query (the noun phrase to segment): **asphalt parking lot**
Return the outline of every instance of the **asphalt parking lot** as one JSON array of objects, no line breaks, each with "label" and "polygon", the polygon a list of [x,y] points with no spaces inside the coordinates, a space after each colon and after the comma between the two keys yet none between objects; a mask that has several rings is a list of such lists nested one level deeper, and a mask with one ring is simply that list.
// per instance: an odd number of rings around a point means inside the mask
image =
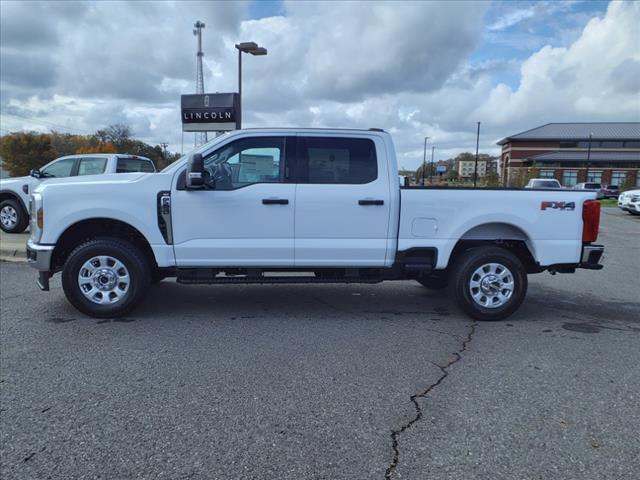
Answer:
[{"label": "asphalt parking lot", "polygon": [[609,208],[603,214],[600,241],[606,245],[605,270],[564,275],[531,275],[528,298],[519,312],[507,321],[477,324],[467,318],[446,298],[411,282],[358,285],[233,286],[189,287],[166,281],[152,288],[144,304],[130,316],[115,321],[84,318],[65,301],[57,275],[48,294],[37,290],[34,272],[21,262],[0,262],[0,476],[4,479],[76,478],[215,479],[637,479],[640,459],[640,219]]}]

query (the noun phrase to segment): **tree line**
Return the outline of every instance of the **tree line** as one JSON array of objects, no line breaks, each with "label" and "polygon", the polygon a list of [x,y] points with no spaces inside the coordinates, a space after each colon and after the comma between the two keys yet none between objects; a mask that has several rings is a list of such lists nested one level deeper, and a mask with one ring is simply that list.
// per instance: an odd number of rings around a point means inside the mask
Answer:
[{"label": "tree line", "polygon": [[[419,184],[424,177],[426,183],[433,176],[435,182],[439,182],[456,183],[462,180],[459,176],[457,166],[460,161],[475,161],[475,153],[463,152],[453,158],[437,161],[432,165],[427,158],[426,164],[421,163],[415,171],[407,171],[403,174],[408,175],[414,183]],[[499,185],[499,178],[497,172],[492,169],[483,177],[477,177],[482,185],[491,187]],[[487,154],[478,154],[478,160],[487,162],[487,164],[496,162],[498,158]],[[446,172],[440,175],[436,172],[436,166],[446,166]],[[472,177],[465,181],[473,181]]]},{"label": "tree line", "polygon": [[113,124],[90,135],[79,135],[53,131],[49,133],[27,132],[15,132],[0,136],[0,156],[3,161],[3,168],[12,176],[19,176],[28,175],[31,169],[36,169],[55,159],[66,155],[90,153],[117,153],[143,156],[152,160],[159,170],[181,157],[178,153],[165,152],[160,144],[153,146],[134,138],[130,126],[122,124]]}]

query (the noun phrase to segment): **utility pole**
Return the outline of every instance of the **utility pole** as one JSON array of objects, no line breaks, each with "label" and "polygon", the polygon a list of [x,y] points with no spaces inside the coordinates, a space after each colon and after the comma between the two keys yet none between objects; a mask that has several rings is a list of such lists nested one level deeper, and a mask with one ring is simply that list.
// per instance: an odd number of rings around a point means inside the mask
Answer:
[{"label": "utility pole", "polygon": [[585,181],[590,183],[589,177],[590,161],[590,157],[593,133],[589,133],[588,149],[587,154],[586,173],[586,177]]},{"label": "utility pole", "polygon": [[432,146],[431,158],[430,175],[430,182],[431,186],[433,183],[433,179],[434,169],[433,170],[434,164],[434,154],[435,146]]},{"label": "utility pole", "polygon": [[[202,50],[202,30],[205,26],[204,22],[196,21],[193,31],[193,35],[197,37],[198,43],[196,77],[196,94],[204,94],[204,88],[203,67],[202,58],[204,54]],[[196,147],[207,142],[207,132],[195,132],[194,145]]]},{"label": "utility pole", "polygon": [[427,140],[431,137],[425,136],[424,141],[424,147],[423,162],[422,181],[422,186],[426,185],[425,184],[425,180],[426,162],[426,152]]},{"label": "utility pole", "polygon": [[474,179],[474,186],[475,188],[477,184],[478,168],[478,159],[479,143],[480,123],[482,122],[477,122],[477,132],[476,151],[475,158]]},{"label": "utility pole", "polygon": [[168,166],[167,153],[167,149],[168,143],[164,142],[160,142],[162,143],[158,144],[162,147],[163,151],[163,153],[164,167]]}]

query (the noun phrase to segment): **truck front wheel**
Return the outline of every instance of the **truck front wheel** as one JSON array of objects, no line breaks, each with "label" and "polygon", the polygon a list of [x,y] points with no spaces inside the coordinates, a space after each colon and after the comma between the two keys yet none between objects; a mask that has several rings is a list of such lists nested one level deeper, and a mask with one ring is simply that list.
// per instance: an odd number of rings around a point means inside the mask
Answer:
[{"label": "truck front wheel", "polygon": [[0,229],[7,233],[20,233],[25,230],[28,225],[29,220],[28,215],[16,200],[8,199],[0,203]]},{"label": "truck front wheel", "polygon": [[456,260],[450,279],[451,293],[465,313],[478,320],[488,321],[505,319],[517,310],[524,299],[527,289],[527,277],[525,268],[517,257],[511,252],[501,248],[489,246],[470,249],[465,252]]},{"label": "truck front wheel", "polygon": [[150,269],[147,261],[139,249],[128,242],[113,238],[100,238],[83,243],[73,250],[65,263],[62,274],[62,283],[65,294],[70,303],[83,313],[96,318],[111,318],[124,315],[140,302],[150,282]]}]

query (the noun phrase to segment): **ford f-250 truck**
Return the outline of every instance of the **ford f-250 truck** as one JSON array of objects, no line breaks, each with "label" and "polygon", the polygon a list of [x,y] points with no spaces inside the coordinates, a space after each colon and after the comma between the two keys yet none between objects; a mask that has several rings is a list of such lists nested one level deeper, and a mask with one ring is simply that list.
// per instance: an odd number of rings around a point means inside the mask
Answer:
[{"label": "ford f-250 truck", "polygon": [[41,168],[32,170],[29,176],[17,177],[12,177],[0,180],[0,229],[7,233],[19,233],[25,230],[29,222],[29,215],[27,207],[30,195],[40,183],[49,179],[62,177],[95,175],[107,173],[142,172],[155,172],[155,165],[150,159],[141,156],[117,154],[79,154],[65,156],[55,159]]},{"label": "ford f-250 truck", "polygon": [[94,180],[54,179],[39,187],[31,198],[31,236],[27,246],[29,263],[39,271],[39,287],[48,291],[50,277],[61,270],[63,289],[69,301],[80,311],[95,317],[112,317],[125,314],[140,302],[149,285],[167,276],[185,284],[378,282],[386,280],[414,279],[431,289],[448,288],[466,313],[479,320],[505,319],[519,307],[527,291],[527,274],[543,272],[571,273],[577,268],[599,269],[603,246],[593,244],[597,240],[600,210],[594,192],[566,190],[536,190],[400,187],[392,136],[381,130],[259,129],[237,131],[216,138],[157,174],[138,173],[100,176]]}]

